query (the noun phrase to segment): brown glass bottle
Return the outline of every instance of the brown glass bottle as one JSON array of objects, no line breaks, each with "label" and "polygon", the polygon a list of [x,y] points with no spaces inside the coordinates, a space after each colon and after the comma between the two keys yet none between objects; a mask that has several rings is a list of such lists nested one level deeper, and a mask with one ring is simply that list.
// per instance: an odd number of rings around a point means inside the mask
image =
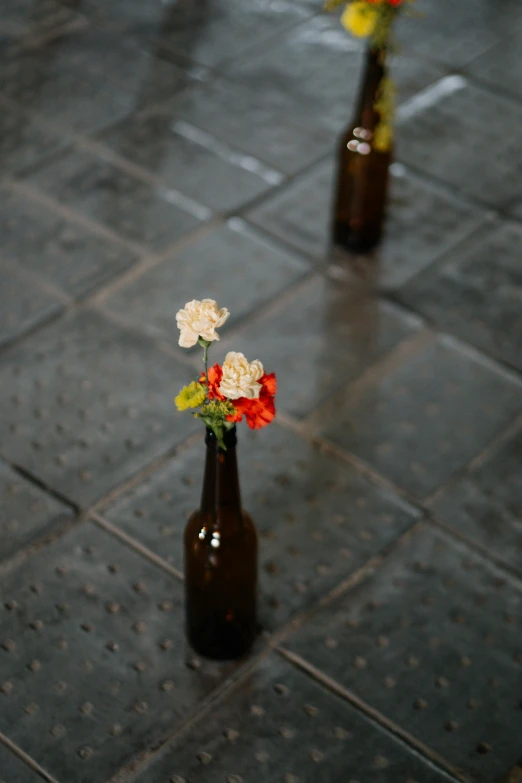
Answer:
[{"label": "brown glass bottle", "polygon": [[380,115],[376,108],[381,83],[386,76],[385,54],[383,50],[370,48],[367,53],[365,73],[354,120],[341,138],[338,160],[338,168],[332,231],[334,244],[354,252],[367,252],[377,245],[382,235],[387,199],[389,166],[392,159],[392,149],[381,151],[374,147],[375,130],[380,120]]},{"label": "brown glass bottle", "polygon": [[211,659],[233,659],[244,655],[253,644],[256,634],[257,568],[258,539],[255,525],[251,517],[242,510],[236,456],[236,428],[224,434],[226,451],[220,448],[213,432],[207,428],[205,441],[207,446],[201,508],[192,514],[186,526],[184,539],[186,632],[189,642],[196,652]]}]

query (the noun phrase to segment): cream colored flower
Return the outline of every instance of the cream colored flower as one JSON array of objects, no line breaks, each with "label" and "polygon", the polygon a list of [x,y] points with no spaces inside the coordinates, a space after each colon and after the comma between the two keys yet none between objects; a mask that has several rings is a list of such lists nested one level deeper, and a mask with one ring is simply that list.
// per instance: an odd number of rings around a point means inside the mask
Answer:
[{"label": "cream colored flower", "polygon": [[186,304],[184,308],[179,310],[176,316],[177,325],[180,331],[179,343],[180,347],[188,348],[194,346],[198,341],[199,337],[209,342],[215,341],[220,339],[216,329],[222,326],[226,321],[231,313],[225,308],[218,309],[217,303],[211,299],[205,299],[201,301],[193,300]]},{"label": "cream colored flower", "polygon": [[238,399],[244,397],[248,399],[254,399],[258,398],[262,387],[260,383],[256,382],[264,375],[264,368],[260,361],[256,360],[250,363],[242,353],[238,352],[228,352],[222,367],[223,374],[219,390],[224,395],[231,400]]}]

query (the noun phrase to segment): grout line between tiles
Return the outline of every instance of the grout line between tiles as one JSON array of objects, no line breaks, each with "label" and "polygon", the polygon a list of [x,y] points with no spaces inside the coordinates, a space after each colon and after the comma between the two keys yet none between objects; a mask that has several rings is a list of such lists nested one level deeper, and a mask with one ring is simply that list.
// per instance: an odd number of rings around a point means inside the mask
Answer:
[{"label": "grout line between tiles", "polygon": [[186,717],[182,719],[152,747],[150,746],[133,758],[105,783],[129,783],[161,754],[162,750],[175,739],[178,735],[182,734],[207,715],[217,702],[220,702],[236,690],[249,675],[263,661],[274,654],[271,645],[266,645],[259,652],[239,665],[237,669],[206,697],[202,700],[198,704]]},{"label": "grout line between tiles", "polygon": [[488,460],[490,456],[494,455],[500,446],[509,440],[522,426],[522,413],[521,413],[489,441],[482,450],[477,453],[464,467],[452,474],[446,482],[437,488],[434,492],[422,499],[423,505],[429,508],[438,498],[443,493],[456,484],[458,480],[472,472]]},{"label": "grout line between tiles", "polygon": [[58,781],[48,773],[31,757],[23,751],[20,747],[10,740],[7,736],[0,732],[0,742],[29,767],[40,776],[49,783],[58,783]]},{"label": "grout line between tiles", "polygon": [[138,256],[147,255],[147,248],[140,244],[125,238],[104,225],[97,222],[74,210],[38,189],[24,181],[12,179],[6,183],[14,192],[26,197],[30,200],[41,204],[57,215],[88,230],[92,234],[109,240],[125,248]]},{"label": "grout line between tiles", "polygon": [[183,573],[141,543],[136,539],[128,535],[121,529],[107,521],[106,519],[96,512],[89,513],[89,520],[93,521],[97,526],[102,528],[109,534],[118,539],[145,559],[151,562],[162,570],[180,581],[184,581]]},{"label": "grout line between tiles", "polygon": [[348,702],[360,712],[385,729],[391,734],[404,742],[408,746],[441,770],[451,775],[454,779],[466,783],[471,779],[462,773],[443,757],[405,730],[360,698],[352,691],[346,688],[300,656],[285,648],[279,647],[275,650],[286,660],[307,674],[314,680],[336,695]]}]

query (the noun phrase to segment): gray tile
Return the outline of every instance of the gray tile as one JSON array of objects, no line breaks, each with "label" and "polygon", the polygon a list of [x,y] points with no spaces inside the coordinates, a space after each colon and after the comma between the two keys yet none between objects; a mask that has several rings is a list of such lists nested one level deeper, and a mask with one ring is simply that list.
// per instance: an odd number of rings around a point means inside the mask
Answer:
[{"label": "gray tile", "polygon": [[494,6],[487,0],[476,0],[472,2],[461,2],[457,4],[451,0],[417,0],[414,14],[403,14],[398,25],[398,33],[400,42],[406,49],[453,66],[463,66],[487,50],[522,24],[522,9],[518,0],[503,0],[501,7]]},{"label": "gray tile", "polygon": [[277,403],[280,409],[301,416],[309,412],[333,392],[356,378],[403,339],[418,330],[417,319],[386,303],[375,299],[367,291],[317,278],[295,291],[281,304],[276,312],[271,312],[257,320],[232,339],[225,338],[222,347],[223,352],[230,349],[242,351],[252,360],[258,357],[269,371],[277,371],[279,382]]},{"label": "gray tile", "polygon": [[153,46],[148,46],[134,35],[123,36],[121,30],[94,26],[54,40],[42,47],[21,52],[18,56],[4,58],[0,80],[0,91],[23,105],[46,114],[51,119],[83,132],[93,131],[120,118],[132,110],[140,110],[154,103],[168,99],[178,90],[194,80],[186,70],[167,60],[157,56]]},{"label": "gray tile", "polygon": [[441,535],[425,530],[389,558],[373,577],[346,594],[319,614],[290,640],[291,648],[448,760],[463,773],[483,782],[503,779],[520,758],[519,733],[512,717],[520,708],[519,690],[522,638],[517,624],[522,602],[518,585],[509,583],[497,570],[470,556],[467,550],[458,548]]},{"label": "gray tile", "polygon": [[505,205],[510,215],[517,220],[522,221],[522,200],[519,193],[517,197],[513,203]]},{"label": "gray tile", "polygon": [[522,433],[518,430],[506,440],[478,466],[464,475],[453,485],[442,491],[431,504],[436,515],[445,523],[482,546],[484,549],[511,564],[515,568],[520,569],[520,549],[522,545],[522,488],[520,480],[520,464],[522,453]]},{"label": "gray tile", "polygon": [[0,346],[7,344],[41,322],[59,313],[63,308],[63,304],[47,293],[28,282],[11,269],[7,269],[0,264],[0,279],[1,283],[0,302]]},{"label": "gray tile", "polygon": [[308,264],[273,244],[257,237],[239,219],[232,219],[225,227],[220,227],[184,246],[173,256],[118,291],[106,301],[106,306],[145,332],[177,342],[176,310],[194,297],[195,291],[229,306],[231,317],[227,323],[227,328],[264,304],[307,273]]},{"label": "gray tile", "polygon": [[[260,619],[263,626],[272,629],[284,623],[297,611],[310,605],[393,541],[415,521],[416,513],[397,498],[362,479],[345,463],[317,450],[298,437],[274,425],[255,435],[245,427],[239,433],[240,443],[238,450],[242,498],[245,509],[253,516],[260,534]],[[103,512],[108,519],[181,570],[183,566],[182,545],[183,529],[190,513],[199,506],[205,446],[202,442],[188,452],[181,453],[159,472],[155,474]]]},{"label": "gray tile", "polygon": [[251,0],[247,8],[241,0],[217,0],[196,4],[187,0],[172,5],[161,21],[161,28],[155,32],[159,40],[175,52],[207,66],[216,66],[242,55],[247,55],[252,47],[258,46],[286,28],[294,26],[301,22],[308,14],[294,4],[281,0],[274,2],[267,0]]},{"label": "gray tile", "polygon": [[161,250],[198,225],[198,218],[170,202],[169,195],[163,189],[133,177],[114,165],[89,153],[77,150],[65,155],[28,176],[29,182],[80,213],[153,250]]},{"label": "gray tile", "polygon": [[[482,203],[497,206],[513,198],[520,190],[522,179],[522,140],[518,131],[522,118],[522,107],[518,103],[472,85],[460,77],[452,77],[455,89],[440,95],[438,100],[399,123],[399,156],[402,161],[446,182],[459,192],[472,197]],[[498,130],[502,127],[502,143],[499,143]]]},{"label": "gray tile", "polygon": [[126,248],[92,234],[76,224],[68,222],[37,202],[32,201],[14,191],[1,191],[2,207],[0,214],[0,260],[6,260],[38,275],[55,286],[74,296],[82,296],[136,262],[137,256]]},{"label": "gray tile", "polygon": [[[226,69],[230,77],[246,85],[253,94],[262,95],[264,105],[285,112],[299,122],[306,123],[309,128],[317,128],[332,133],[340,132],[350,121],[355,111],[355,102],[362,73],[361,42],[348,35],[335,16],[318,16],[289,32],[271,46],[238,64],[234,62]],[[439,78],[441,71],[437,66],[400,56],[394,59],[393,70],[398,87],[400,102],[413,94]]]},{"label": "gray tile", "polygon": [[158,177],[169,186],[195,202],[217,211],[233,210],[262,193],[282,180],[281,174],[268,169],[255,159],[215,139],[206,133],[202,135],[197,129],[177,119],[174,112],[167,109],[132,117],[103,136],[103,142],[120,155],[141,166]]},{"label": "gray tile", "polygon": [[299,781],[310,783],[363,780],[368,783],[413,783],[413,777],[424,783],[443,783],[449,779],[349,705],[282,660],[272,657],[266,661],[210,712],[162,751],[157,759],[135,778],[138,783],[163,783],[167,781],[189,780],[193,783],[219,783],[223,781],[261,783],[268,781]]},{"label": "gray tile", "polygon": [[84,312],[52,324],[30,340],[4,355],[0,369],[0,438],[2,453],[53,488],[80,505],[88,505],[188,435],[194,426],[189,417],[176,418],[171,391],[186,383],[192,373],[175,360],[159,352],[149,340],[127,332],[93,312]]},{"label": "gray tile", "polygon": [[69,68],[82,75],[86,73],[101,80],[105,90],[116,97],[120,96],[125,103],[135,110],[146,107],[151,104],[171,98],[172,94],[193,81],[189,72],[171,61],[158,56],[154,45],[147,43],[137,36],[128,34],[122,35],[121,29],[110,27],[106,28],[95,26],[67,38],[60,42],[59,56],[66,60]]},{"label": "gray tile", "polygon": [[394,481],[421,497],[433,492],[456,471],[462,469],[522,408],[522,385],[510,375],[503,374],[480,357],[467,352],[447,338],[441,338],[436,342],[388,374],[374,380],[362,395],[351,398],[349,389],[344,400],[332,401],[330,420],[321,425],[329,438],[362,458]]},{"label": "gray tile", "polygon": [[41,783],[42,778],[30,768],[26,765],[13,753],[4,745],[0,745],[0,767],[3,783]]},{"label": "gray tile", "polygon": [[291,174],[304,168],[327,152],[332,146],[330,135],[300,122],[289,113],[264,105],[264,94],[256,95],[241,85],[213,79],[210,83],[202,83],[176,96],[167,104],[172,117],[191,124],[240,151],[286,174]]},{"label": "gray tile", "polygon": [[0,98],[0,168],[1,176],[13,174],[29,166],[56,152],[68,144],[66,136],[61,136],[53,130],[29,117],[25,112],[5,103]]},{"label": "gray tile", "polygon": [[35,2],[31,0],[10,0],[2,9],[2,23],[15,32],[25,36],[40,36],[60,29],[74,22],[78,22],[81,18],[73,9],[67,8],[62,4],[53,0],[39,0]]},{"label": "gray tile", "polygon": [[331,203],[333,196],[333,160],[320,164],[294,181],[285,188],[268,198],[246,214],[247,218],[264,229],[310,256],[322,258],[328,250],[331,213]]},{"label": "gray tile", "polygon": [[492,87],[510,91],[522,99],[522,89],[519,76],[522,69],[522,31],[503,40],[476,60],[470,64],[468,69],[471,74]]},{"label": "gray tile", "polygon": [[0,460],[0,494],[2,498],[2,506],[0,510],[0,559],[8,558],[19,549],[28,545],[48,534],[58,526],[72,520],[72,513],[68,508],[26,481]]},{"label": "gray tile", "polygon": [[445,257],[418,280],[414,280],[399,294],[405,301],[444,329],[452,332],[521,370],[522,366],[522,268],[519,249],[522,238],[522,228],[514,224],[494,223],[472,237],[467,243]]},{"label": "gray tile", "polygon": [[85,524],[3,579],[0,625],[2,672],[0,729],[57,779],[73,783],[107,780],[128,758],[163,736],[222,680],[231,667],[202,663],[198,670],[187,668],[184,655],[182,585],[102,531]]},{"label": "gray tile", "polygon": [[[436,188],[411,176],[398,163],[392,170],[387,222],[382,243],[369,262],[379,286],[387,289],[396,287],[431,263],[448,248],[472,231],[484,218],[484,214]],[[322,164],[249,212],[247,218],[279,238],[312,256],[321,257],[328,255],[331,212],[331,200],[334,189],[334,163],[329,161]]]},{"label": "gray tile", "polygon": [[39,113],[55,123],[64,125],[69,129],[84,133],[94,132],[124,117],[132,108],[125,96],[115,95],[105,83],[105,76],[76,67],[69,54],[60,58],[60,39],[43,47],[26,51],[21,55],[5,58],[0,68],[0,94],[11,99],[21,106]]}]

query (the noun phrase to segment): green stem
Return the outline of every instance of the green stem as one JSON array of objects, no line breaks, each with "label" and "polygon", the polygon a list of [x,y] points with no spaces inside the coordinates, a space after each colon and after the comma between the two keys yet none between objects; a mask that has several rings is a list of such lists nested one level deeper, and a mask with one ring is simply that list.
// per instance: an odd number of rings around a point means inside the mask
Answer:
[{"label": "green stem", "polygon": [[203,349],[203,359],[205,370],[205,382],[208,390],[209,386],[208,375],[208,346],[204,346]]}]

